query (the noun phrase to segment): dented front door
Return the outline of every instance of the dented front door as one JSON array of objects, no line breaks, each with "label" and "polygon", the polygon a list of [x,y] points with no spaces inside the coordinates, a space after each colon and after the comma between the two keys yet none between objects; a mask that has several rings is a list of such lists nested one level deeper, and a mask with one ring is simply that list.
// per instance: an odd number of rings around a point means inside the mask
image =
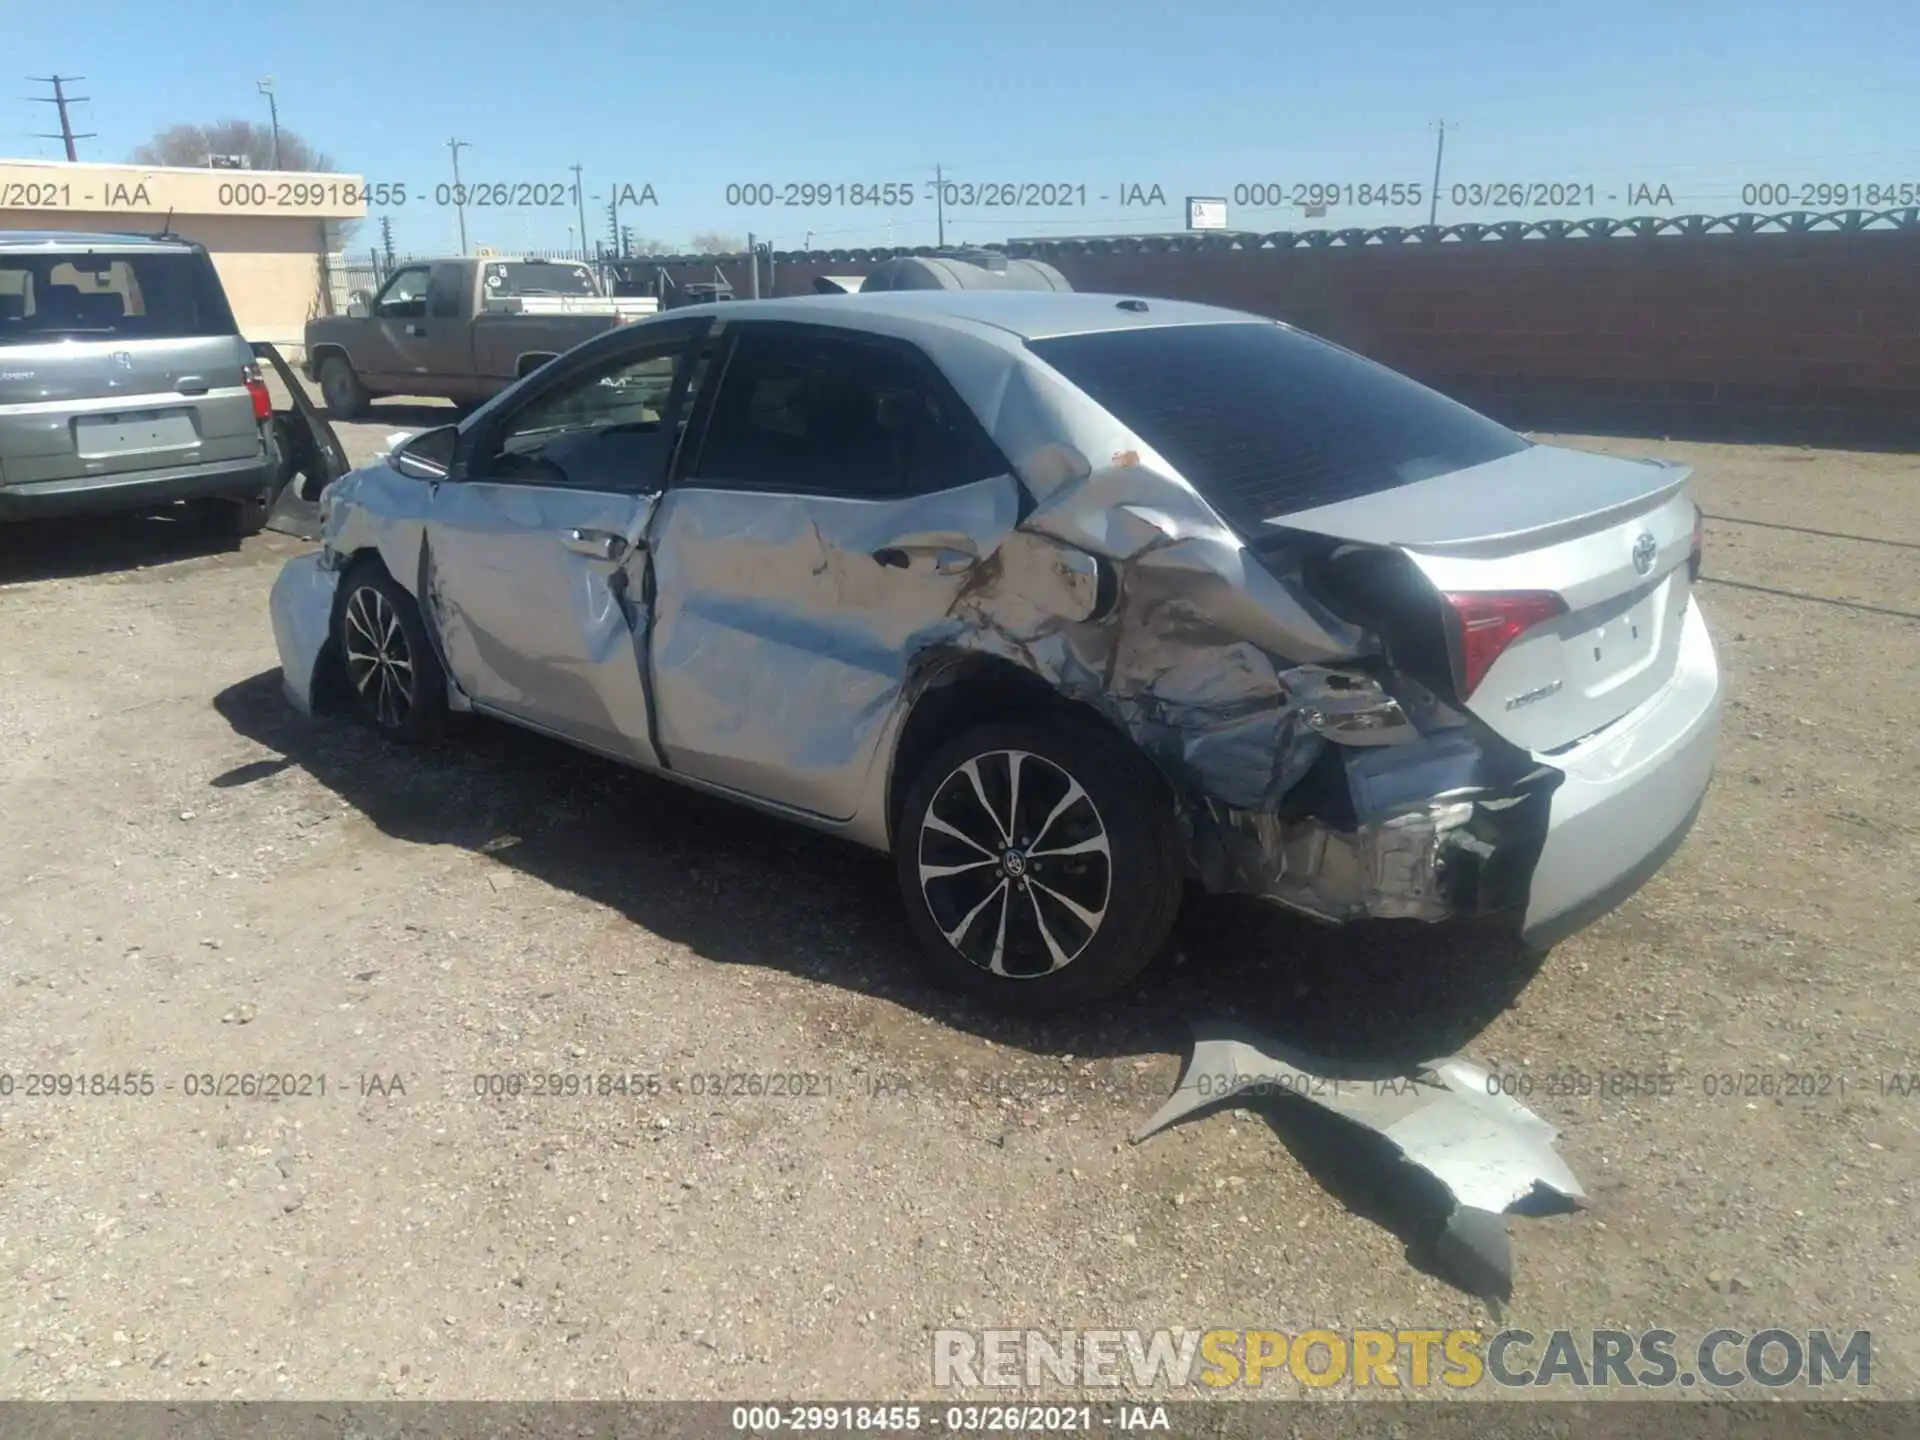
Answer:
[{"label": "dented front door", "polygon": [[936,638],[968,585],[977,583],[1018,518],[1019,484],[931,362],[911,345],[825,327],[753,321],[739,326],[700,446],[662,500],[652,528],[657,602],[650,653],[658,743],[665,762],[678,773],[828,818],[851,818],[913,654]]},{"label": "dented front door", "polygon": [[433,499],[428,525],[429,597],[453,679],[477,705],[637,763],[653,764],[640,648],[646,633],[638,611],[645,588],[646,551],[635,544],[655,500],[621,493],[489,483],[441,483]]},{"label": "dented front door", "polygon": [[646,535],[657,499],[680,390],[681,352],[697,326],[625,337],[630,343],[554,366],[473,435],[459,475],[437,484],[429,513],[427,595],[452,678],[477,706],[639,764],[655,765],[646,691],[648,560]]}]

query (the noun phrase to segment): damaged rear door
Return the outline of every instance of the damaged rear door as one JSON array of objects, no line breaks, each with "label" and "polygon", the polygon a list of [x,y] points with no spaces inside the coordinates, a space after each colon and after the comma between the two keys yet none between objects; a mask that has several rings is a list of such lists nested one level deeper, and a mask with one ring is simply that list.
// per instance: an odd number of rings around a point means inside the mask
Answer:
[{"label": "damaged rear door", "polygon": [[427,526],[427,599],[452,677],[476,706],[639,764],[656,765],[646,691],[647,530],[660,492],[688,385],[688,351],[707,323],[701,320],[628,331],[567,358],[526,384],[469,438],[456,474],[436,485]]},{"label": "damaged rear door", "polygon": [[907,342],[836,327],[753,320],[728,326],[734,337],[709,416],[695,419],[704,439],[678,470],[653,525],[658,596],[651,655],[659,749],[674,772],[832,819],[850,819],[912,656],[948,618],[958,597],[1016,524],[1021,491],[1006,462],[927,355]]}]

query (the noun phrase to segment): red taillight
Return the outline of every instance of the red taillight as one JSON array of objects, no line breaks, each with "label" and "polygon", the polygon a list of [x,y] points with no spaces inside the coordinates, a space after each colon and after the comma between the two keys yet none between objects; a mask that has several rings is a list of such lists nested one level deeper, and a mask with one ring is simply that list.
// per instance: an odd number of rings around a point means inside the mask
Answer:
[{"label": "red taillight", "polygon": [[1541,623],[1567,612],[1563,599],[1553,592],[1521,592],[1513,593],[1449,594],[1444,598],[1457,616],[1462,687],[1460,697],[1463,701],[1473,693],[1496,660],[1516,638]]},{"label": "red taillight", "polygon": [[1704,511],[1696,503],[1688,565],[1690,581],[1697,581],[1700,576],[1703,558],[1704,540]]},{"label": "red taillight", "polygon": [[272,399],[257,366],[248,365],[244,373],[244,383],[251,397],[254,416],[257,421],[264,421],[270,418],[272,413]]}]

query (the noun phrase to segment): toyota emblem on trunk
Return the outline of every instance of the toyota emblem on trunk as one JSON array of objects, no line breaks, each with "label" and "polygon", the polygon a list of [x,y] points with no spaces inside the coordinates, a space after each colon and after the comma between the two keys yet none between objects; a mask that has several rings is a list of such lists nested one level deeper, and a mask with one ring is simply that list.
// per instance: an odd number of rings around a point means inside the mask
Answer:
[{"label": "toyota emblem on trunk", "polygon": [[1654,534],[1644,531],[1635,542],[1632,552],[1632,561],[1637,572],[1643,575],[1650,573],[1655,562],[1658,547]]},{"label": "toyota emblem on trunk", "polygon": [[121,370],[131,371],[133,367],[133,360],[130,352],[113,352],[112,357],[113,363]]}]

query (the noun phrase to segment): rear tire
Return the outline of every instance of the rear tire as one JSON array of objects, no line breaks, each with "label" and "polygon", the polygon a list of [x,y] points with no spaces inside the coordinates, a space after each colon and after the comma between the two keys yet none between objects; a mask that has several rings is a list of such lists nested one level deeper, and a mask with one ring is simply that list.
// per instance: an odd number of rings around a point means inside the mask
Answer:
[{"label": "rear tire", "polygon": [[914,780],[902,808],[894,842],[896,870],[910,922],[938,980],[1010,1009],[1039,1014],[1102,1000],[1129,986],[1158,954],[1177,916],[1184,888],[1182,852],[1173,801],[1164,779],[1142,753],[1120,736],[1092,722],[1048,717],[979,726],[940,747]]},{"label": "rear tire", "polygon": [[333,355],[322,360],[319,376],[323,399],[330,415],[335,418],[353,420],[364,417],[370,401],[368,393],[350,363],[343,356]]},{"label": "rear tire", "polygon": [[333,649],[344,677],[345,690],[362,720],[385,737],[408,745],[427,741],[444,731],[448,713],[446,680],[414,600],[375,559],[357,561],[342,578],[333,623]]}]

